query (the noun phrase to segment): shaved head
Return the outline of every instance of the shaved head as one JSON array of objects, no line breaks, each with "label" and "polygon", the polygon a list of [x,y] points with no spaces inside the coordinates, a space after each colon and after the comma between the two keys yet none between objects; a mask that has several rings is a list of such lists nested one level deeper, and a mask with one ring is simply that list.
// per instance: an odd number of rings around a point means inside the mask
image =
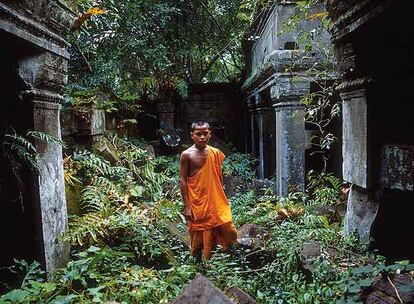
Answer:
[{"label": "shaved head", "polygon": [[195,121],[197,122],[193,122],[191,126],[191,130],[193,131],[197,128],[204,127],[208,129],[211,129],[209,123],[205,121]]}]

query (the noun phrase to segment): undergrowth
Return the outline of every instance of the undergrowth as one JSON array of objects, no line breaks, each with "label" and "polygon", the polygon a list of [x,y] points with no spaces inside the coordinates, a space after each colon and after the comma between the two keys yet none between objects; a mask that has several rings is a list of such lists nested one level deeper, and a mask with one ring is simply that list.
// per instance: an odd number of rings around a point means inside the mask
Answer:
[{"label": "undergrowth", "polygon": [[[94,152],[80,151],[65,159],[65,178],[68,189],[80,190],[77,201],[79,212],[70,217],[68,233],[63,238],[71,243],[72,250],[71,259],[65,268],[57,271],[52,281],[47,282],[37,262],[30,264],[19,260],[10,270],[21,277],[21,285],[0,297],[0,303],[106,303],[113,301],[120,303],[167,303],[176,298],[188,282],[200,271],[220,289],[224,291],[233,286],[239,287],[261,303],[328,303],[357,301],[356,296],[372,282],[367,280],[369,267],[380,272],[396,270],[385,265],[383,260],[371,254],[353,238],[343,238],[340,223],[334,222],[326,216],[314,213],[312,207],[318,205],[336,206],[343,198],[342,183],[330,175],[310,175],[310,189],[308,193],[294,193],[285,198],[276,197],[270,189],[259,192],[240,190],[230,199],[235,225],[253,224],[260,225],[266,232],[259,247],[239,246],[235,254],[231,256],[222,252],[218,249],[207,265],[196,265],[189,253],[186,223],[182,215],[183,208],[178,187],[178,156],[155,158],[139,147],[124,139],[109,137],[96,146]],[[250,178],[254,163],[247,158],[239,164],[244,155],[229,156],[227,171]],[[305,243],[318,243],[322,254],[310,261],[313,271],[303,266],[302,250]],[[410,272],[410,264],[399,268]]]}]

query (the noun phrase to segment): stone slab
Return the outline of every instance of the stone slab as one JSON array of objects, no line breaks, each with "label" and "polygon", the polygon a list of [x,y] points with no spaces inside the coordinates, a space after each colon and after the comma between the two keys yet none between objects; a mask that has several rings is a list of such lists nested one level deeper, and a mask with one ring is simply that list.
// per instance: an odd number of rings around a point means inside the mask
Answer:
[{"label": "stone slab", "polygon": [[342,94],[343,102],[343,141],[342,145],[343,157],[343,176],[344,180],[365,188],[368,188],[368,162],[367,147],[368,143],[367,108],[367,102],[365,96],[365,91],[361,90],[352,95],[346,94]]},{"label": "stone slab", "polygon": [[195,278],[187,285],[181,294],[173,301],[169,304],[235,304],[227,296],[218,289],[205,277],[199,274],[197,274]]}]

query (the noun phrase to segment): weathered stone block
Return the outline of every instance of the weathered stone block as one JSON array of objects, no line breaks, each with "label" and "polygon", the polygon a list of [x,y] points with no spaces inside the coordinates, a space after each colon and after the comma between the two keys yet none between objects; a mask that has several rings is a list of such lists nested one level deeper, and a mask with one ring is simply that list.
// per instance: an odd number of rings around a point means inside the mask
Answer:
[{"label": "weathered stone block", "polygon": [[285,99],[297,99],[309,93],[310,87],[310,82],[309,78],[305,77],[298,77],[294,78],[287,74],[279,74],[275,80],[274,86],[271,87],[270,93],[271,97],[274,102],[282,102],[287,100]]},{"label": "weathered stone block", "polygon": [[185,288],[179,297],[175,300],[170,303],[172,304],[196,304],[235,304],[229,298],[218,289],[205,277],[199,274],[185,287]]},{"label": "weathered stone block", "polygon": [[254,299],[249,295],[245,292],[239,288],[235,286],[233,286],[226,290],[226,295],[227,295],[238,304],[255,304],[257,303],[255,299]]},{"label": "weathered stone block", "polygon": [[240,227],[237,231],[237,242],[242,245],[254,248],[257,248],[263,246],[265,237],[266,237],[266,233],[263,227],[260,226],[255,224],[244,224],[244,225]]},{"label": "weathered stone block", "polygon": [[63,111],[61,115],[63,132],[63,136],[91,135],[89,136],[103,135],[105,131],[105,111],[98,109],[90,109],[86,111],[78,111],[68,109],[70,110]]},{"label": "weathered stone block", "polygon": [[376,217],[378,211],[379,205],[374,199],[374,195],[365,189],[357,186],[353,185],[349,193],[347,207],[344,224],[344,234],[349,235],[355,232],[358,234],[360,241],[365,243],[369,242],[371,234],[371,228],[373,224]]},{"label": "weathered stone block", "polygon": [[364,188],[368,188],[368,163],[367,146],[368,142],[367,109],[367,103],[364,90],[358,91],[341,95],[343,102],[343,156],[343,179]]},{"label": "weathered stone block", "polygon": [[382,187],[389,189],[395,189],[403,191],[414,191],[414,146],[406,146],[388,145],[382,148],[381,182]]}]

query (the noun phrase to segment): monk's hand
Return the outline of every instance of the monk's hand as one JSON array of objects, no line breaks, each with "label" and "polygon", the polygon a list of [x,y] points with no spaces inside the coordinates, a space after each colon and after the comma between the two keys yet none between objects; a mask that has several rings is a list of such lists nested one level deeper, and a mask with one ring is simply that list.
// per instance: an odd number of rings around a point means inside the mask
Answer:
[{"label": "monk's hand", "polygon": [[184,211],[184,216],[187,221],[189,221],[193,220],[193,217],[192,212],[190,207],[186,207]]}]

